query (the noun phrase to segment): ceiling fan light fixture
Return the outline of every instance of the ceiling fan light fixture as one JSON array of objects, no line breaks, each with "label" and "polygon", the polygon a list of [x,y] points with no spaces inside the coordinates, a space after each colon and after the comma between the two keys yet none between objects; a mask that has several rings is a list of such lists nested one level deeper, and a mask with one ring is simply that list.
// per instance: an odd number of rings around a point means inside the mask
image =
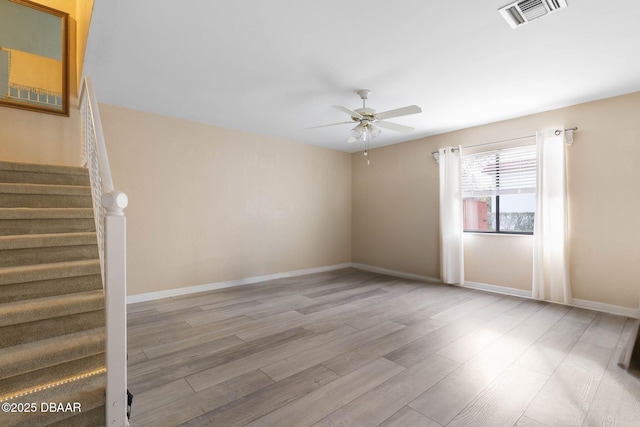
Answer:
[{"label": "ceiling fan light fixture", "polygon": [[349,141],[360,142],[366,142],[370,141],[380,135],[381,131],[379,128],[371,123],[360,123],[351,130],[350,137]]},{"label": "ceiling fan light fixture", "polygon": [[375,138],[380,135],[381,131],[377,126],[370,124],[368,126],[369,132],[371,136],[372,139]]},{"label": "ceiling fan light fixture", "polygon": [[355,141],[364,141],[364,134],[365,130],[362,124],[358,124],[358,125],[354,127],[351,131],[350,136],[350,140],[353,139],[355,143]]}]

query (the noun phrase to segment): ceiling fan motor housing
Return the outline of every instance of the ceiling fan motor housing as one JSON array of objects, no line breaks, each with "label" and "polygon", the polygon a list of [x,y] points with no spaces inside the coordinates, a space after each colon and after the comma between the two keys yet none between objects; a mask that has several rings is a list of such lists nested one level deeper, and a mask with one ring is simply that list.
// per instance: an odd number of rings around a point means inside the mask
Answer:
[{"label": "ceiling fan motor housing", "polygon": [[[353,110],[358,113],[366,119],[371,121],[375,120],[375,111],[374,109],[366,108],[361,108]],[[363,120],[355,117],[351,118],[355,121]]]}]

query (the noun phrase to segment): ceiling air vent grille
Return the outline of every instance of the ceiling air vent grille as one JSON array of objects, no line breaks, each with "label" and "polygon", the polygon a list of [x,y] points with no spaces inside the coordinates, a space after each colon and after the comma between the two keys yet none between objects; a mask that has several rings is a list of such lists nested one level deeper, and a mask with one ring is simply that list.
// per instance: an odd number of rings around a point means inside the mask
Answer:
[{"label": "ceiling air vent grille", "polygon": [[516,28],[531,21],[544,16],[559,9],[566,8],[567,6],[566,0],[522,0],[512,3],[499,9],[501,14],[512,28]]}]

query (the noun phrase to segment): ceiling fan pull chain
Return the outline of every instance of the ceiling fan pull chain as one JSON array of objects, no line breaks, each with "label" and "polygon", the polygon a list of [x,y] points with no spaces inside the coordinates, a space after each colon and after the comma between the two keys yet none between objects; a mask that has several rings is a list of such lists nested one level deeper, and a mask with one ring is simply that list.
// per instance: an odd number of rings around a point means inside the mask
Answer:
[{"label": "ceiling fan pull chain", "polygon": [[368,167],[370,164],[370,160],[368,150],[369,152],[369,141],[368,138],[365,142],[365,147],[364,154],[365,158],[366,156],[367,162]]}]

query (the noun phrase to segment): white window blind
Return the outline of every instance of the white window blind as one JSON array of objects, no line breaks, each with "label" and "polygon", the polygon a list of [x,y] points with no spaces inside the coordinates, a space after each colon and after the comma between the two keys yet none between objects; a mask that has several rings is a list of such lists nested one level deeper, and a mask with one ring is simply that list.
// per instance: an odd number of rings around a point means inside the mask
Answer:
[{"label": "white window blind", "polygon": [[536,185],[536,145],[524,146],[474,154],[464,155],[462,161],[462,187],[463,197],[479,197],[496,195],[519,194],[535,193]]}]

